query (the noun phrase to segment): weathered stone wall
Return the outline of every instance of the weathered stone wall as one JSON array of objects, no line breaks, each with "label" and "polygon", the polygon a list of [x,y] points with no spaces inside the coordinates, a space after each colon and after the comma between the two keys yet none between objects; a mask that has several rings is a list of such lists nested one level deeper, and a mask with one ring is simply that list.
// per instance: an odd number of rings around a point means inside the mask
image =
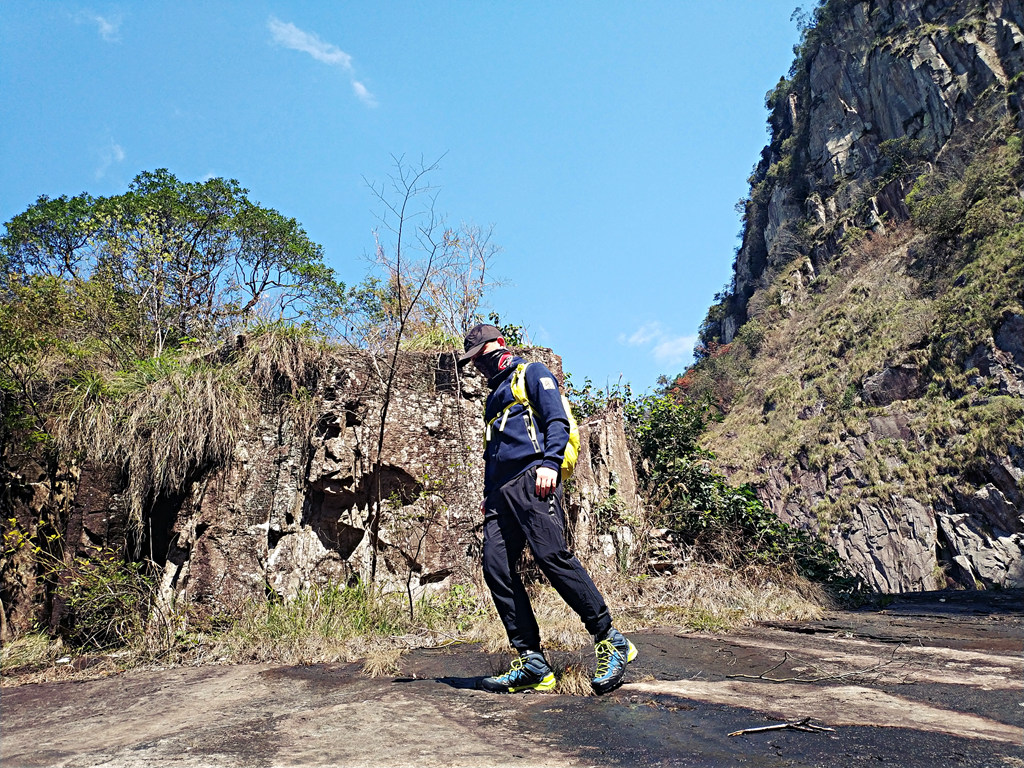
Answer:
[{"label": "weathered stone wall", "polygon": [[[222,605],[258,594],[266,587],[287,598],[310,586],[369,578],[415,592],[475,577],[481,545],[482,433],[486,384],[471,366],[458,372],[450,355],[402,353],[388,409],[379,472],[374,466],[383,403],[379,363],[360,353],[338,354],[318,397],[311,435],[292,415],[270,412],[238,447],[233,463],[197,485],[175,527],[181,563],[168,563],[163,586],[202,604]],[[588,509],[614,485],[630,505],[638,503],[621,420],[609,425],[614,414],[592,427],[583,426],[586,448],[574,484],[576,500],[569,509],[579,555],[589,560],[604,550],[588,526]],[[545,349],[527,350],[530,359],[541,359],[561,377],[560,359]]]},{"label": "weathered stone wall", "polygon": [[[375,467],[383,399],[381,383],[386,374],[369,356],[353,352],[337,354],[310,411],[265,409],[262,420],[236,448],[233,462],[198,486],[177,524],[183,562],[165,573],[164,587],[201,604],[222,604],[248,599],[268,588],[287,598],[308,587],[370,578],[373,567],[377,580],[416,587],[445,580],[463,565],[452,553],[471,544],[474,502],[474,460],[479,451],[473,397],[481,393],[467,380],[465,397],[459,397],[449,357],[425,354],[403,354],[399,359],[388,409],[380,466]],[[379,526],[376,548],[370,527]]]},{"label": "weathered stone wall", "polygon": [[[127,481],[106,468],[89,465],[63,473],[32,462],[6,484],[8,507],[16,512],[21,530],[35,536],[43,520],[69,544],[68,557],[94,546],[126,547],[162,566],[160,586],[163,597],[223,611],[272,593],[289,598],[308,588],[370,579],[418,595],[429,589],[477,579],[482,538],[481,519],[483,407],[488,389],[472,366],[459,372],[450,354],[401,353],[387,410],[379,470],[375,466],[386,376],[382,361],[356,351],[336,352],[318,390],[308,402],[283,404],[267,400],[258,422],[247,425],[228,465],[197,473],[175,497],[159,499],[141,531],[132,529],[120,498]],[[625,554],[628,536],[619,531],[599,531],[593,523],[593,510],[611,493],[624,508],[640,509],[620,411],[612,410],[580,428],[583,447],[566,510],[576,553],[594,567],[613,567]],[[43,593],[29,547],[21,550],[21,562],[8,559],[4,576],[4,614],[14,631],[23,631],[36,619],[60,620]],[[548,349],[523,350],[528,359],[543,361],[562,379],[561,360]]]}]

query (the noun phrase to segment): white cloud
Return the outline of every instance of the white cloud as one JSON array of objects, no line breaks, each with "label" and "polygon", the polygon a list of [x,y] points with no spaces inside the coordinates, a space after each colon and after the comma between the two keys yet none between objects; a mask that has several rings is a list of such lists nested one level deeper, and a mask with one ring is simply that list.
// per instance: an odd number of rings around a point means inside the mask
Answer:
[{"label": "white cloud", "polygon": [[356,79],[351,56],[334,45],[323,40],[314,33],[304,31],[291,23],[282,21],[272,16],[268,20],[267,26],[275,43],[289,49],[306,53],[319,62],[339,67],[348,75],[354,92],[361,101],[369,106],[377,106],[376,99],[363,83]]},{"label": "white cloud", "polygon": [[626,343],[631,346],[643,346],[664,333],[660,324],[655,322],[646,324],[637,330],[627,339],[625,339]]},{"label": "white cloud", "polygon": [[314,59],[330,65],[340,65],[348,71],[352,71],[352,60],[350,56],[333,45],[321,40],[317,35],[303,31],[291,23],[285,23],[272,16],[268,21],[268,27],[275,42],[285,47],[310,54]]},{"label": "white cloud", "polygon": [[352,86],[354,91],[358,98],[369,106],[377,106],[377,102],[376,99],[360,81],[352,80]]},{"label": "white cloud", "polygon": [[99,154],[100,158],[100,163],[95,172],[95,178],[98,180],[103,178],[113,165],[123,162],[127,158],[124,150],[116,141],[111,140],[108,146],[101,150]]},{"label": "white cloud", "polygon": [[670,366],[680,366],[690,362],[693,348],[697,340],[697,335],[679,335],[667,330],[660,322],[651,322],[642,326],[627,337],[624,333],[619,336],[619,341],[633,347],[648,347],[651,355],[659,365]]},{"label": "white cloud", "polygon": [[697,340],[697,335],[691,335],[667,337],[661,340],[654,346],[653,355],[658,362],[666,365],[677,366],[689,361],[692,355],[692,351]]},{"label": "white cloud", "polygon": [[119,33],[122,18],[119,14],[109,17],[105,17],[90,11],[81,11],[75,19],[80,23],[86,23],[95,24],[100,35],[106,42],[116,42],[120,40]]}]

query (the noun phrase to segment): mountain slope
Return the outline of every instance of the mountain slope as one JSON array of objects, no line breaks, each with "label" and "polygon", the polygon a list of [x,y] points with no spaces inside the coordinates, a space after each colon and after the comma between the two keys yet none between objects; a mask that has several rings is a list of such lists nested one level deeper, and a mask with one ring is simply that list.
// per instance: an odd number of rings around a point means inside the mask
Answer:
[{"label": "mountain slope", "polygon": [[791,72],[767,98],[772,138],[753,174],[733,283],[702,326],[701,361],[678,383],[692,396],[713,396],[726,416],[708,435],[708,444],[734,479],[751,482],[782,519],[821,530],[871,586],[881,591],[919,590],[958,584],[968,587],[1024,586],[1024,158],[1022,148],[1024,85],[1024,7],[1018,2],[829,1],[815,11]]}]

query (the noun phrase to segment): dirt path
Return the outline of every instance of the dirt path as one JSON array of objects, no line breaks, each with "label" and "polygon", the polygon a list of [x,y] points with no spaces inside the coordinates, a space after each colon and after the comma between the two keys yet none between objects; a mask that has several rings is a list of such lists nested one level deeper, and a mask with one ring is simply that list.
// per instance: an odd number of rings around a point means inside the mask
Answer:
[{"label": "dirt path", "polygon": [[[2,766],[225,766],[583,766],[587,765],[774,766],[1024,766],[1024,594],[1007,593],[910,596],[879,610],[834,614],[820,622],[756,627],[728,635],[693,635],[663,629],[631,636],[641,652],[622,689],[602,698],[538,694],[499,697],[474,688],[479,675],[488,673],[497,661],[471,646],[418,651],[403,659],[402,677],[369,679],[354,665],[201,667],[140,671],[97,681],[30,685],[2,690]],[[835,732],[773,731],[730,737],[732,731],[807,718]]]}]

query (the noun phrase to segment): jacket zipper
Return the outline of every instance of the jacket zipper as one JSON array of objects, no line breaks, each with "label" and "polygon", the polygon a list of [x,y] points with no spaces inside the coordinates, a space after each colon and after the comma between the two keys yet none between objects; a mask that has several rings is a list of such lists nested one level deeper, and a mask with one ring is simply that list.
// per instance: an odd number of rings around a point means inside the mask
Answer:
[{"label": "jacket zipper", "polygon": [[531,413],[528,411],[523,414],[523,418],[527,432],[533,445],[535,452],[540,453],[541,450],[536,435],[536,430]]}]

